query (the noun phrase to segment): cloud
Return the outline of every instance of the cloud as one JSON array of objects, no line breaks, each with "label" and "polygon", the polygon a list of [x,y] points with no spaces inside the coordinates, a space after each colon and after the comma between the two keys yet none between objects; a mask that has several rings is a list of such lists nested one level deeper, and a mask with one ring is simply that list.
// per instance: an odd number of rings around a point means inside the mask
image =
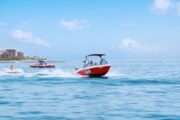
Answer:
[{"label": "cloud", "polygon": [[68,20],[70,21],[66,20],[62,20],[59,22],[59,26],[69,31],[73,31],[82,30],[89,28],[89,24],[84,20]]},{"label": "cloud", "polygon": [[121,43],[119,47],[121,49],[130,51],[128,50],[133,51],[150,52],[156,52],[160,49],[156,46],[147,46],[139,43],[131,38],[127,37],[128,38],[123,38],[121,41]]},{"label": "cloud", "polygon": [[132,49],[136,48],[134,49],[139,49],[140,47],[140,46],[137,42],[130,38],[125,38],[122,40],[122,44],[123,48],[128,49],[134,48]]},{"label": "cloud", "polygon": [[150,10],[156,13],[157,14],[165,14],[169,12],[170,10],[173,14],[174,13],[178,16],[180,16],[180,2],[178,2],[175,0],[154,0],[153,5],[151,5]]},{"label": "cloud", "polygon": [[33,43],[34,44],[43,46],[48,47],[50,46],[50,44],[43,40],[39,37],[33,35],[31,32],[19,29],[16,29],[12,31],[12,37],[20,41],[29,43]]},{"label": "cloud", "polygon": [[172,0],[154,0],[154,2],[152,6],[151,5],[151,10],[157,13],[158,14],[164,14],[168,12],[168,9],[169,11],[172,7]]}]

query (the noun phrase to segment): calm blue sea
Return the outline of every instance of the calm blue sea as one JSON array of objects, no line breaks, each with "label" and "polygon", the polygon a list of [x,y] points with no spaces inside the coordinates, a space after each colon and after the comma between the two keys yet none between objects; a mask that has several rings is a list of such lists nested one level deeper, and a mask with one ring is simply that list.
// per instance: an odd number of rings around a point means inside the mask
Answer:
[{"label": "calm blue sea", "polygon": [[[5,73],[1,70],[0,75],[0,120],[180,120],[180,61],[176,60],[167,60],[165,61],[115,61],[111,62],[112,68],[108,75],[103,78],[82,78],[74,74],[74,68],[80,67],[82,63],[74,61],[57,63],[57,68],[53,69],[33,69],[28,67],[29,63],[12,63],[18,68],[22,68],[23,73],[19,75],[13,75]],[[10,66],[10,63],[0,63],[0,69]]]}]

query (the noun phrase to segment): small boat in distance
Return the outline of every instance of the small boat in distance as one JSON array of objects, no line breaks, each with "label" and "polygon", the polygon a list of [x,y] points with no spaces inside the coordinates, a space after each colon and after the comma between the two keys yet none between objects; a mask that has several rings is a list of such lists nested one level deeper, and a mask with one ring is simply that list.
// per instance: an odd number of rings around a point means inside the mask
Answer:
[{"label": "small boat in distance", "polygon": [[55,68],[55,65],[53,64],[49,64],[47,63],[43,60],[38,60],[38,64],[29,65],[31,66],[29,67],[36,68]]},{"label": "small boat in distance", "polygon": [[[89,54],[91,55],[87,55],[85,58],[84,64],[83,68],[79,69],[77,69],[76,73],[82,76],[91,77],[101,77],[108,73],[109,69],[110,69],[111,65],[107,64],[109,63],[101,56],[105,56],[105,54]],[[95,62],[94,62],[88,58],[90,57],[99,57],[100,59],[99,63]]]}]

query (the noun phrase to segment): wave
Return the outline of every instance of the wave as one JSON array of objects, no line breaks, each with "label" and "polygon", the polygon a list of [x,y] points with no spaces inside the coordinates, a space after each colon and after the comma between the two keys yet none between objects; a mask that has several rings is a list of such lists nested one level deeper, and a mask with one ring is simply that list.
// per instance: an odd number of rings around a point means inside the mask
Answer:
[{"label": "wave", "polygon": [[[64,70],[57,68],[59,69],[45,69],[34,72],[32,71],[33,72],[27,71],[26,72],[22,69],[16,69],[17,73],[13,73],[7,72],[10,70],[7,68],[2,68],[4,69],[0,70],[0,76],[17,76],[32,77],[42,77],[40,78],[45,77],[43,78],[48,77],[57,77],[68,78],[81,77],[75,73],[76,72],[72,70],[68,70],[66,69],[67,70],[62,69]],[[108,74],[107,73],[106,77],[121,77],[125,75],[117,70],[110,70]]]},{"label": "wave", "polygon": [[57,69],[51,70],[45,69],[47,70],[41,70],[37,72],[24,72],[23,69],[16,69],[17,73],[10,72],[7,70],[10,70],[5,68],[0,71],[0,76],[17,76],[32,77],[61,77],[66,78],[64,77],[68,78],[73,77],[78,77],[75,73],[71,72],[72,71]]},{"label": "wave", "polygon": [[126,75],[118,70],[110,70],[107,74],[106,76],[109,77],[122,77]]},{"label": "wave", "polygon": [[34,73],[33,74],[33,75],[41,77],[63,77],[63,78],[67,77],[68,78],[73,77],[77,77],[76,74],[73,73],[73,72],[66,70],[57,69],[53,70],[44,70]]},{"label": "wave", "polygon": [[8,75],[14,76],[18,76],[16,75],[20,76],[18,75],[24,75],[24,73],[23,69],[17,69],[11,70],[7,68],[2,68],[4,69],[0,70],[0,76],[10,76]]}]

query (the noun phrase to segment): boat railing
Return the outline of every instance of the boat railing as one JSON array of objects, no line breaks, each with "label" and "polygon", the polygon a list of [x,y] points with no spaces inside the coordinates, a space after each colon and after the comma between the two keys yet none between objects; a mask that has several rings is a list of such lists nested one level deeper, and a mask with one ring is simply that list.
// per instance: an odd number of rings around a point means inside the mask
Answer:
[{"label": "boat railing", "polygon": [[84,61],[84,68],[87,67],[99,65],[104,65],[108,64],[107,61],[103,60],[100,61],[100,62],[86,61]]}]

